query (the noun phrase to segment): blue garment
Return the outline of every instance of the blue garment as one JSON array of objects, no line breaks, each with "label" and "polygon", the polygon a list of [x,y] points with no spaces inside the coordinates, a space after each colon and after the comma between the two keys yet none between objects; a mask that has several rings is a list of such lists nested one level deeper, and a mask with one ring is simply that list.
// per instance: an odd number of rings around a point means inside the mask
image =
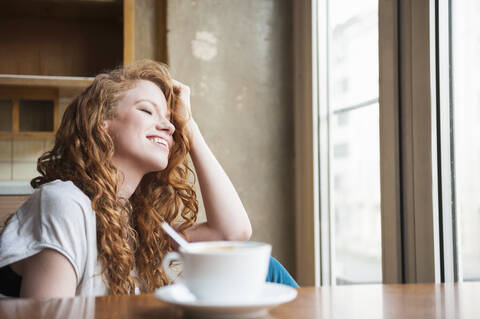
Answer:
[{"label": "blue garment", "polygon": [[270,256],[269,267],[266,281],[271,282],[278,283],[290,286],[295,288],[299,288],[299,285],[297,283],[284,267],[284,266],[279,263],[275,258],[271,257]]}]

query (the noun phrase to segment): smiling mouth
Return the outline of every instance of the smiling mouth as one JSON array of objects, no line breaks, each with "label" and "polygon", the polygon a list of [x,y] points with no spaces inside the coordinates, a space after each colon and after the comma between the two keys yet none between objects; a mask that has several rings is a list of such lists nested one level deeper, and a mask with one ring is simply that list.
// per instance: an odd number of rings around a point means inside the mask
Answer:
[{"label": "smiling mouth", "polygon": [[168,142],[164,139],[160,137],[154,136],[150,136],[146,138],[155,144],[159,146],[164,147],[168,150],[169,148]]}]

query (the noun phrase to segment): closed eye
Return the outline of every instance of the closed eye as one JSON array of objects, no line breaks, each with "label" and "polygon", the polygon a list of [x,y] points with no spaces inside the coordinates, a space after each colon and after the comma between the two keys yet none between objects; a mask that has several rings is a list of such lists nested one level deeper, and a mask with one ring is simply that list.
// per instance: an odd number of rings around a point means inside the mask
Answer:
[{"label": "closed eye", "polygon": [[152,112],[150,110],[146,109],[140,109],[140,111],[144,112],[150,115],[152,115]]}]

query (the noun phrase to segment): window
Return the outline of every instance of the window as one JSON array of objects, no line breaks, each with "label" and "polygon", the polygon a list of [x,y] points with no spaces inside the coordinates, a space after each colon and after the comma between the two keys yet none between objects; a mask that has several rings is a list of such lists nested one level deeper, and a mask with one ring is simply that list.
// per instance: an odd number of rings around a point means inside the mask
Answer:
[{"label": "window", "polygon": [[480,67],[480,22],[477,18],[480,14],[480,3],[476,0],[467,0],[463,1],[452,1],[451,13],[452,31],[451,45],[452,53],[452,99],[454,119],[455,151],[456,211],[459,219],[460,255],[463,274],[463,279],[467,281],[480,280],[480,233],[478,229],[480,225],[480,131],[479,123],[480,117],[480,79],[478,71]]},{"label": "window", "polygon": [[332,281],[337,284],[382,282],[381,255],[379,148],[378,63],[378,0],[372,0],[359,2],[354,0],[328,1],[328,17],[318,21],[328,21],[328,40],[325,47],[320,47],[319,50],[327,50],[327,60],[329,97],[325,106],[328,110],[330,125],[329,142],[333,149],[333,157],[329,159],[329,175],[333,177],[329,187],[333,199],[330,207],[332,239]]},{"label": "window", "polygon": [[[298,148],[296,154],[306,154],[297,160],[297,208],[297,268],[302,272],[314,268],[316,280],[306,277],[302,284],[338,284],[381,281],[385,283],[451,282],[463,280],[480,280],[480,251],[478,226],[480,222],[480,184],[477,171],[480,166],[480,83],[478,73],[480,66],[480,26],[478,20],[480,4],[477,0],[455,1],[442,0],[428,1],[403,0],[383,1],[362,1],[361,5],[353,1],[316,0],[312,2],[312,41],[304,40],[308,47],[299,53],[296,74],[305,74],[311,64],[303,57],[313,51],[311,81],[301,79],[297,103],[303,106],[297,117]],[[298,36],[310,27],[297,18]],[[298,4],[297,11],[304,13],[310,8]],[[312,100],[305,99],[310,83]],[[349,120],[341,119],[347,113]],[[310,127],[309,118],[315,119]]]}]

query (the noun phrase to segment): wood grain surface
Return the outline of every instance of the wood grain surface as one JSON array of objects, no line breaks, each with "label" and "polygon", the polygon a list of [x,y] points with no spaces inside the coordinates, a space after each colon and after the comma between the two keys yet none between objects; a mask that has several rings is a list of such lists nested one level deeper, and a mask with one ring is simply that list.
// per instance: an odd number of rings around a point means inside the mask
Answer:
[{"label": "wood grain surface", "polygon": [[[272,308],[264,318],[319,318],[338,319],[367,318],[372,319],[381,318],[385,319],[416,318],[422,319],[437,318],[478,318],[480,311],[480,304],[477,300],[480,293],[480,283],[465,283],[461,284],[419,284],[397,285],[359,285],[315,288],[310,286],[298,289],[299,295],[294,301]],[[146,294],[137,296],[82,297],[59,299],[54,299],[43,301],[23,299],[12,299],[0,300],[0,318],[130,318],[183,318],[184,314],[181,309],[166,304],[158,300],[151,294]]]}]

